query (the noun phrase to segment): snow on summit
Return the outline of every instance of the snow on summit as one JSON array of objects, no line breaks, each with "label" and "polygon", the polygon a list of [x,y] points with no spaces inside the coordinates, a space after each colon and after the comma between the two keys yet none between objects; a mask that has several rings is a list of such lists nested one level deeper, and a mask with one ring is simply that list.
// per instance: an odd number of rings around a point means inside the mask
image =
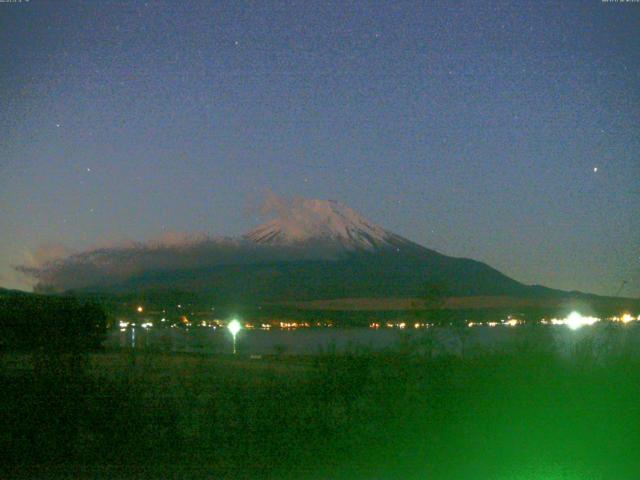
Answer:
[{"label": "snow on summit", "polygon": [[277,217],[247,233],[244,237],[259,244],[286,245],[294,245],[314,242],[338,244],[347,249],[373,249],[394,246],[393,240],[396,236],[377,225],[369,221],[352,209],[337,201],[298,198],[288,202],[278,198],[267,209],[277,211]]}]

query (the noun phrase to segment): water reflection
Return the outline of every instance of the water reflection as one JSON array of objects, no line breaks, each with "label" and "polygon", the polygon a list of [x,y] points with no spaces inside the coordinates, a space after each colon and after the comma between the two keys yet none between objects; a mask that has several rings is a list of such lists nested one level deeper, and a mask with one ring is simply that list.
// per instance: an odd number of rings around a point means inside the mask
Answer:
[{"label": "water reflection", "polygon": [[[517,348],[550,347],[567,353],[588,340],[596,349],[612,351],[624,347],[640,351],[640,328],[636,325],[599,324],[574,331],[562,326],[529,327],[525,326],[492,328],[487,326],[461,329],[449,328],[434,328],[422,330],[379,329],[363,328],[329,328],[286,330],[241,330],[237,337],[238,352],[245,355],[282,354],[304,355],[333,352],[357,352],[368,351],[401,350],[421,353],[428,349],[430,354],[468,354]],[[225,329],[201,328],[145,328],[130,326],[110,333],[106,341],[106,347],[146,349],[171,352],[184,352],[214,354],[234,352],[232,335]]]}]

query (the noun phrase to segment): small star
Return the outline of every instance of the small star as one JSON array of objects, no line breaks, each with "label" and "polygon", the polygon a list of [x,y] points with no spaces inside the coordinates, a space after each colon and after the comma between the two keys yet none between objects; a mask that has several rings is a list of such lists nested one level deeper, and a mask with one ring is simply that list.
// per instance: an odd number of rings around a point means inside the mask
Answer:
[{"label": "small star", "polygon": [[91,214],[92,213],[94,212],[94,208],[92,208],[89,210]]},{"label": "small star", "polygon": [[59,128],[61,127],[61,124],[57,123],[56,122],[56,127]]},{"label": "small star", "polygon": [[593,170],[594,173],[597,173],[598,171],[598,167],[594,167]]},{"label": "small star", "polygon": [[306,176],[304,179],[305,184],[306,183],[308,182],[308,178]]},{"label": "small star", "polygon": [[237,46],[239,45],[239,42],[237,40],[233,43]]},{"label": "small star", "polygon": [[87,167],[86,170],[87,172],[91,172],[91,168]]}]

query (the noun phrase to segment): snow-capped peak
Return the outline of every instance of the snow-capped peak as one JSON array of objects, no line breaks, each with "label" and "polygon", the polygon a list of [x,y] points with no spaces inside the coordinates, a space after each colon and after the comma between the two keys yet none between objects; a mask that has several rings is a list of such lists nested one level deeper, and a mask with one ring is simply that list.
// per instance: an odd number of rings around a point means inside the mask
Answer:
[{"label": "snow-capped peak", "polygon": [[299,198],[288,202],[281,200],[275,208],[278,214],[276,218],[258,227],[246,234],[245,238],[260,244],[285,245],[295,245],[316,242],[328,242],[339,245],[347,249],[374,249],[395,246],[394,238],[398,237],[382,228],[370,222],[352,209],[337,201]]}]

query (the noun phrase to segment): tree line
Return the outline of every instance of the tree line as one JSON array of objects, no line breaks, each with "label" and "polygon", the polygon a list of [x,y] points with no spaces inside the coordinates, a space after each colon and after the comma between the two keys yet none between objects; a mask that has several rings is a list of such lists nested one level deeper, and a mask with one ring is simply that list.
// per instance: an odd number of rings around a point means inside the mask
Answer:
[{"label": "tree line", "polygon": [[106,334],[107,318],[106,312],[99,304],[92,302],[83,302],[73,297],[64,297],[26,294],[0,296],[0,349],[5,350],[36,351],[41,350],[54,352],[79,353],[99,348]]}]

